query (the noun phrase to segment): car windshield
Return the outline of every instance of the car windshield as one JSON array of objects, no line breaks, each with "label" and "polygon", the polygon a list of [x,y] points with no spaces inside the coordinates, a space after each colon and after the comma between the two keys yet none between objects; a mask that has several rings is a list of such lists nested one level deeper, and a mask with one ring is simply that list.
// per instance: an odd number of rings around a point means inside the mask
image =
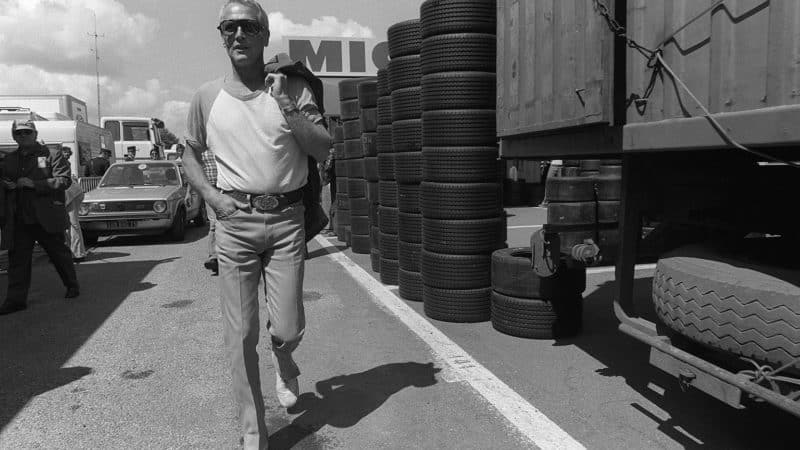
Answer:
[{"label": "car windshield", "polygon": [[179,185],[178,170],[174,164],[152,163],[142,163],[138,164],[116,164],[111,166],[104,176],[100,184],[101,187],[136,186],[146,186]]}]

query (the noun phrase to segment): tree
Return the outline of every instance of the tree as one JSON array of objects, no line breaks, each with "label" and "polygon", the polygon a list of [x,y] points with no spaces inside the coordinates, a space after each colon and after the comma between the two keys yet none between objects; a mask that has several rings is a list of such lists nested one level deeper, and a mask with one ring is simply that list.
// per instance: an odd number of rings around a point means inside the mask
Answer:
[{"label": "tree", "polygon": [[174,144],[179,143],[179,139],[170,131],[165,127],[163,128],[159,128],[159,133],[162,141],[167,148],[171,147]]}]

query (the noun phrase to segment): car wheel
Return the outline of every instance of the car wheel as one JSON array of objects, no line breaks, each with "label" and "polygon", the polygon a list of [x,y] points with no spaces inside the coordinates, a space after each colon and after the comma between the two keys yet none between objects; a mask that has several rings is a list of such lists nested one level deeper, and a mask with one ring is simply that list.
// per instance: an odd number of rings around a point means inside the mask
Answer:
[{"label": "car wheel", "polygon": [[195,226],[200,227],[204,226],[206,222],[207,215],[205,203],[203,202],[199,208],[196,216],[193,220]]},{"label": "car wheel", "polygon": [[84,245],[87,246],[93,246],[97,245],[99,239],[99,235],[98,234],[93,232],[83,231],[83,237]]},{"label": "car wheel", "polygon": [[176,241],[183,241],[185,236],[186,222],[186,213],[184,209],[180,208],[177,213],[172,225],[168,232],[170,238]]}]

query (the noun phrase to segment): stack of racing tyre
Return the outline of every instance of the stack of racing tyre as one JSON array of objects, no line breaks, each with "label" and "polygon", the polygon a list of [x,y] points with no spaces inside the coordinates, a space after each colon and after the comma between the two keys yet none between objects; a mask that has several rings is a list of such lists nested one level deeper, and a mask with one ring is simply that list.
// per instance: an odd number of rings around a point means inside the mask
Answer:
[{"label": "stack of racing tyre", "polygon": [[351,220],[351,248],[354,253],[361,254],[369,254],[371,249],[370,234],[369,202],[367,198],[367,182],[365,178],[365,157],[367,153],[375,150],[374,145],[364,145],[374,141],[374,137],[377,126],[377,114],[376,110],[377,94],[376,80],[367,78],[356,82],[357,99],[356,104],[348,107],[358,110],[358,116],[360,134],[357,139],[346,139],[345,144],[345,153],[348,163],[348,191]]},{"label": "stack of racing tyre", "polygon": [[[329,124],[329,131],[334,143],[333,145],[334,153],[333,159],[334,171],[335,176],[331,181],[331,203],[329,211],[331,223],[331,228],[338,237],[339,235],[339,229],[337,213],[338,209],[338,200],[336,196],[338,192],[336,176],[346,176],[346,171],[344,155],[343,132],[341,125],[338,121],[332,120]],[[344,234],[344,230],[342,226],[342,241]]]},{"label": "stack of racing tyre", "polygon": [[346,242],[346,232],[347,228],[350,224],[349,200],[347,194],[347,169],[348,167],[344,147],[344,127],[340,124],[333,128],[334,144],[334,162],[336,178],[335,182],[336,188],[336,195],[332,200],[336,205],[336,212],[334,218],[334,230],[338,240],[341,242]]},{"label": "stack of racing tyre", "polygon": [[546,339],[569,337],[578,334],[582,326],[582,294],[586,286],[586,267],[573,267],[561,266],[554,276],[546,278],[538,277],[532,269],[532,255],[530,247],[499,249],[492,254],[491,276],[492,280],[491,305],[491,318],[493,327],[500,332],[514,336],[527,338]]},{"label": "stack of racing tyre", "polygon": [[622,169],[621,160],[603,160],[595,177],[595,188],[598,203],[599,245],[602,258],[604,264],[613,264],[617,261],[619,241],[619,216],[622,188],[621,183]]},{"label": "stack of racing tyre", "polygon": [[[357,206],[356,214],[361,218],[357,220],[360,233],[357,238],[359,250],[363,252],[364,245],[369,246],[369,233],[363,233],[364,216],[368,220],[368,209],[362,208],[365,203],[366,192],[363,168],[362,127],[360,116],[361,110],[358,87],[361,82],[368,80],[368,78],[356,78],[339,81],[340,113],[343,131],[345,164],[347,176],[345,180],[341,182],[337,181],[337,196],[340,200],[339,207],[344,209],[346,222],[345,229],[345,241],[348,246],[352,245],[353,204]],[[338,188],[343,188],[343,194],[339,195]]]},{"label": "stack of racing tyre", "polygon": [[[380,234],[379,211],[380,205],[379,189],[380,185],[379,160],[378,153],[391,154],[391,125],[392,121],[391,112],[391,101],[388,74],[388,69],[379,69],[377,73],[377,125],[374,144],[375,155],[365,157],[365,178],[367,182],[367,196],[369,204],[371,231],[371,264],[373,271],[379,273],[381,269]],[[393,177],[394,171],[392,164],[391,176],[388,172],[384,175]]]},{"label": "stack of racing tyre", "polygon": [[[421,287],[419,270],[414,271],[408,270],[419,266],[418,262],[412,262],[413,254],[408,241],[403,247],[403,264],[406,270],[401,270],[401,250],[400,237],[399,184],[402,179],[406,184],[413,175],[409,173],[409,158],[405,153],[419,152],[421,145],[421,120],[418,107],[414,109],[414,100],[419,103],[420,65],[420,48],[421,36],[419,18],[394,24],[387,30],[390,61],[388,67],[388,78],[391,102],[391,144],[382,141],[384,152],[379,149],[380,203],[379,213],[381,254],[381,281],[387,284],[399,284],[401,296],[412,299],[419,299],[422,295],[414,293]],[[409,227],[414,225],[406,220],[404,237],[411,235]],[[405,203],[414,203],[407,198]]]},{"label": "stack of racing tyre", "polygon": [[421,25],[418,19],[397,24],[389,29],[389,49],[392,59],[390,63],[391,111],[393,134],[392,138],[395,161],[395,177],[397,185],[397,209],[381,208],[381,222],[398,234],[398,250],[399,270],[398,275],[399,293],[402,298],[414,301],[422,301],[422,277],[420,269],[420,255],[422,248],[422,218],[419,205],[419,191],[422,178],[422,161],[421,76],[420,67]]},{"label": "stack of racing tyre", "polygon": [[496,144],[495,111],[496,61],[496,0],[426,0],[420,7],[422,30],[421,60],[423,181],[420,187],[420,208],[423,218],[421,265],[424,311],[428,317],[449,322],[478,322],[490,319],[491,271],[491,256],[493,251],[505,247],[506,229],[502,198],[501,172]]}]

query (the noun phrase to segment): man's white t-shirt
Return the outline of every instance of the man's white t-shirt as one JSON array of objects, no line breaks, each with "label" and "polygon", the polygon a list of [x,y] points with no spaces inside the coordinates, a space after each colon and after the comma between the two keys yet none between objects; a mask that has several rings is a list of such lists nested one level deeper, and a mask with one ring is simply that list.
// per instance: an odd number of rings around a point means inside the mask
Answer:
[{"label": "man's white t-shirt", "polygon": [[[308,174],[307,153],[300,148],[276,100],[268,92],[262,91],[251,92],[238,84],[234,85],[223,78],[204,84],[192,99],[187,120],[188,133],[186,140],[203,149],[209,149],[213,152],[217,165],[218,174],[216,187],[224,191],[238,191],[254,194],[275,194],[289,192],[300,188],[306,183]],[[285,91],[296,103],[300,110],[316,123],[322,120],[309,85],[302,77],[289,77],[286,81]]]}]

